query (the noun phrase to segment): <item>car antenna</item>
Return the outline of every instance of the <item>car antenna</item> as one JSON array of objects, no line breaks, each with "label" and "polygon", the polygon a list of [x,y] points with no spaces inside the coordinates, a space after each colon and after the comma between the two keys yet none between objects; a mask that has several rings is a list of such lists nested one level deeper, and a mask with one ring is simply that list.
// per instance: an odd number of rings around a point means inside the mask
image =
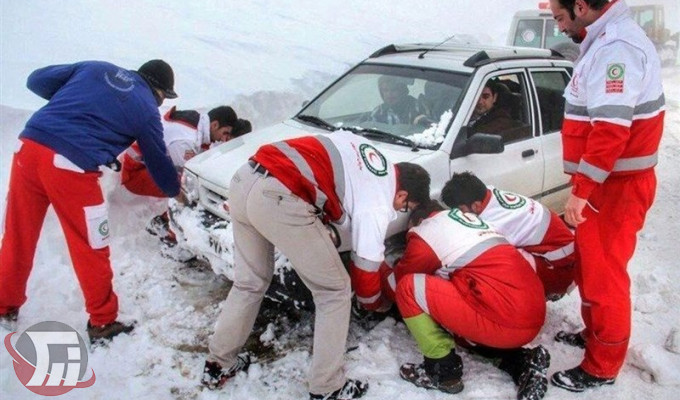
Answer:
[{"label": "car antenna", "polygon": [[421,59],[423,59],[425,54],[433,50],[442,45],[456,36],[456,34],[454,34],[449,37],[445,39],[445,40],[426,50],[419,54],[418,58]]}]

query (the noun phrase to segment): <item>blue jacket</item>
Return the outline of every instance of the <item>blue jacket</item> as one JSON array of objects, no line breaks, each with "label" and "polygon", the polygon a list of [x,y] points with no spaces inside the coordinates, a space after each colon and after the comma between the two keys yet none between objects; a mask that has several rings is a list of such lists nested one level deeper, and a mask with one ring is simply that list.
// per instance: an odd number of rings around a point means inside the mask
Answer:
[{"label": "blue jacket", "polygon": [[95,171],[101,166],[115,163],[117,156],[137,140],[147,167],[157,185],[169,196],[175,197],[179,192],[179,181],[163,140],[163,132],[157,104],[150,87],[136,72],[123,69],[107,62],[86,61],[73,64],[48,66],[34,71],[27,80],[27,88],[48,101],[46,105],[32,115],[20,136],[37,142],[64,156],[84,170]]}]

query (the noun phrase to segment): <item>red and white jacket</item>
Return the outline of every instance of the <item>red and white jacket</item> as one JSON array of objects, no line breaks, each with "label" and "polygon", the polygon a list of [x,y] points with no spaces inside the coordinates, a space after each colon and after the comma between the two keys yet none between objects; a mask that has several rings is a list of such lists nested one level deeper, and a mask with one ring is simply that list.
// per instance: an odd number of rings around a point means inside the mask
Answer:
[{"label": "red and white jacket", "polygon": [[[210,144],[210,120],[208,115],[191,110],[179,111],[174,106],[162,116],[163,138],[168,152],[176,169],[180,172],[187,160],[209,148]],[[145,168],[144,161],[139,147],[136,142],[125,152],[123,168],[133,170]]]},{"label": "red and white jacket", "polygon": [[558,215],[534,200],[521,195],[505,191],[489,186],[483,204],[483,209],[479,215],[481,219],[492,226],[507,239],[510,244],[535,256],[543,258],[551,265],[555,267],[562,267],[571,266],[574,262],[574,235]]},{"label": "red and white jacket", "polygon": [[[411,228],[407,235],[407,245],[404,253],[393,269],[383,268],[383,289],[388,298],[394,298],[394,291],[399,280],[408,274],[421,273],[435,275],[452,282],[461,294],[479,313],[508,327],[532,327],[542,325],[545,314],[543,287],[538,277],[524,258],[504,237],[491,226],[474,214],[455,209],[438,212],[423,220],[419,226]],[[436,292],[427,296],[437,296]]]},{"label": "red and white jacket", "polygon": [[397,170],[370,142],[348,131],[337,131],[327,135],[308,136],[270,144],[261,147],[252,158],[296,195],[318,208],[325,223],[331,221],[341,224],[349,224],[352,240],[352,258],[350,273],[354,290],[360,303],[367,309],[376,309],[382,304],[379,269],[384,257],[384,242],[388,225],[398,216],[393,207],[394,197],[397,190]]},{"label": "red and white jacket", "polygon": [[586,29],[587,33],[580,46],[581,54],[576,63],[571,81],[565,90],[566,108],[562,131],[565,173],[572,174],[573,192],[576,197],[587,199],[594,188],[610,177],[634,174],[652,169],[657,163],[659,143],[662,135],[665,103],[662,85],[660,61],[654,46],[642,29],[630,16],[630,11],[623,0],[613,1],[603,15]]}]

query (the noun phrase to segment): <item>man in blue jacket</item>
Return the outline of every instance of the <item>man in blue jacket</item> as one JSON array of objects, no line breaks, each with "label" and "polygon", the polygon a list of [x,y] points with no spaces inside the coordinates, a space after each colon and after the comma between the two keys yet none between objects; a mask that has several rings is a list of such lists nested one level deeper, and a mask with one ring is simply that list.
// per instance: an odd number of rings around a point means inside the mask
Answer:
[{"label": "man in blue jacket", "polygon": [[86,310],[89,314],[88,333],[92,343],[105,342],[118,334],[130,332],[134,326],[118,322],[118,301],[112,286],[112,270],[110,264],[108,213],[106,203],[99,184],[100,166],[106,166],[118,171],[120,166],[116,157],[134,142],[138,142],[153,180],[167,195],[173,197],[179,195],[179,182],[172,162],[166,151],[158,108],[165,98],[175,98],[173,70],[163,60],[151,60],[141,66],[138,71],[130,71],[106,62],[92,61],[50,66],[34,71],[27,80],[27,87],[49,102],[30,118],[19,138],[19,145],[15,152],[11,170],[3,237],[0,249],[0,324],[15,330],[19,308],[26,302],[26,285],[32,266],[37,243],[47,209],[52,205],[63,229],[75,271],[84,295]]}]

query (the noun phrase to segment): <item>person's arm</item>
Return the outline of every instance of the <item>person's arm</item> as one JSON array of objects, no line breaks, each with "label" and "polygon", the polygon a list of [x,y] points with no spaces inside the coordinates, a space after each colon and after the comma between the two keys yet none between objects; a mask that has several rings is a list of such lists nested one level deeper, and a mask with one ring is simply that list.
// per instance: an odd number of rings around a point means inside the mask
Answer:
[{"label": "person's arm", "polygon": [[28,89],[37,95],[49,101],[55,93],[70,79],[78,64],[66,64],[64,65],[57,65],[49,66],[36,70],[29,75],[26,85]]},{"label": "person's arm", "polygon": [[191,142],[187,140],[177,140],[167,144],[168,152],[175,166],[178,170],[182,169],[185,163],[190,159],[196,155],[196,153],[193,147]]},{"label": "person's arm", "polygon": [[546,208],[545,212],[550,212],[550,222],[547,230],[540,244],[524,246],[523,249],[532,254],[543,258],[547,261],[554,267],[571,267],[574,263],[575,259],[574,248],[574,235],[558,215]]},{"label": "person's arm", "polygon": [[350,265],[350,274],[352,285],[360,305],[367,310],[377,310],[382,308],[387,301],[381,294],[380,266],[384,258],[384,244],[389,218],[386,212],[382,210],[372,210],[352,215],[352,249]]},{"label": "person's arm", "polygon": [[163,137],[162,127],[159,117],[150,117],[147,123],[147,131],[138,137],[137,142],[144,158],[145,163],[156,185],[169,197],[174,197],[178,195],[180,191],[180,185],[178,175],[171,159],[167,152]]},{"label": "person's arm", "polygon": [[384,264],[381,267],[382,292],[389,299],[394,301],[396,286],[401,278],[409,274],[418,273],[432,274],[441,267],[441,262],[430,246],[419,236],[416,233],[410,232],[407,235],[407,244],[403,255],[392,268]]}]

